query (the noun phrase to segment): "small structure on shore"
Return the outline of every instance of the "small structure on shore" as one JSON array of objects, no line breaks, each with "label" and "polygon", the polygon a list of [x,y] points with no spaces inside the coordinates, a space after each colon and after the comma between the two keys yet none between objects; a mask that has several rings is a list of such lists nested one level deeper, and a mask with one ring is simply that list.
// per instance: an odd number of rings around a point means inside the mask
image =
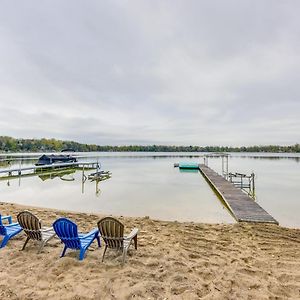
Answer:
[{"label": "small structure on shore", "polygon": [[75,157],[68,155],[58,155],[50,154],[52,155],[47,155],[43,154],[38,160],[38,162],[34,165],[38,166],[45,165],[50,165],[56,163],[66,163],[77,162],[77,160]]}]

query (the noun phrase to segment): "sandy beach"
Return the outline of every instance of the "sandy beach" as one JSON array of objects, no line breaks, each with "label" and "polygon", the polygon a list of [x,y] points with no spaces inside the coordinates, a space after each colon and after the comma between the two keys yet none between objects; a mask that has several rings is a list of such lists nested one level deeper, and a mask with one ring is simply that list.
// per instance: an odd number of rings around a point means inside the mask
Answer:
[{"label": "sandy beach", "polygon": [[[234,224],[210,224],[157,221],[147,218],[116,217],[124,223],[128,233],[134,227],[141,229],[138,238],[138,251],[131,247],[125,266],[121,267],[121,258],[113,250],[108,250],[105,261],[101,262],[103,247],[98,248],[95,241],[82,262],[77,259],[78,253],[70,250],[63,259],[59,257],[63,247],[58,239],[51,240],[41,253],[37,254],[37,245],[31,240],[24,251],[20,251],[25,240],[25,234],[22,233],[11,239],[6,247],[0,250],[0,299],[300,299],[300,229],[289,229],[274,225]],[[86,232],[95,227],[97,222],[103,215],[76,213],[40,208],[28,207],[0,202],[0,211],[2,215],[11,214],[16,222],[16,215],[26,208],[43,220],[43,225],[51,226],[54,220],[64,215],[77,223],[80,231]]]}]

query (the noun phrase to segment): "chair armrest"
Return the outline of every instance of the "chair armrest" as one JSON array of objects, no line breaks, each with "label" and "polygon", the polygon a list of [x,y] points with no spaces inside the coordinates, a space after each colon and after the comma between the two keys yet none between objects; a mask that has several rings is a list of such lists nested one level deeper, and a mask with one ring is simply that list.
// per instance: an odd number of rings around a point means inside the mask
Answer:
[{"label": "chair armrest", "polygon": [[138,228],[134,228],[128,236],[124,236],[124,240],[131,240],[132,239],[138,234],[139,230]]},{"label": "chair armrest", "polygon": [[[96,234],[100,232],[99,231],[97,228],[94,228],[94,229],[89,232],[89,233],[85,234],[79,238],[84,239]],[[81,235],[80,233],[79,235]]]},{"label": "chair armrest", "polygon": [[12,217],[10,216],[2,216],[1,219],[4,220],[8,220],[9,224],[12,224]]},{"label": "chair armrest", "polygon": [[20,224],[18,223],[11,223],[7,225],[4,226],[6,227],[10,227],[15,226]]},{"label": "chair armrest", "polygon": [[45,231],[43,232],[48,231],[54,231],[53,227],[43,227],[42,226],[41,231]]}]

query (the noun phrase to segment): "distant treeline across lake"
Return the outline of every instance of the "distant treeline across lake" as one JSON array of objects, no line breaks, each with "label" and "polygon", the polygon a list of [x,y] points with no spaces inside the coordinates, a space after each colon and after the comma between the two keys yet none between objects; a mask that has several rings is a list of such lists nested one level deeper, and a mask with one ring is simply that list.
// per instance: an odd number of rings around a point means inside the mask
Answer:
[{"label": "distant treeline across lake", "polygon": [[48,139],[44,138],[40,139],[21,139],[5,136],[0,136],[0,152],[55,152],[65,150],[80,152],[91,152],[95,151],[100,152],[253,152],[296,153],[300,153],[300,145],[298,144],[288,146],[272,145],[261,145],[236,147],[226,146],[193,146],[157,145],[133,145],[113,146],[107,145],[85,144],[72,141],[66,141],[54,139]]}]

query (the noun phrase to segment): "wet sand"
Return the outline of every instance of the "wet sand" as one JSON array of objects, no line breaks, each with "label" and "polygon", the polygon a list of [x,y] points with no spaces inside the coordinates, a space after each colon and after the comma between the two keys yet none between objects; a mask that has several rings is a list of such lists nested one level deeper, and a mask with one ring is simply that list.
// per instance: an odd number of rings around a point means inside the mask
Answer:
[{"label": "wet sand", "polygon": [[[121,257],[111,250],[107,251],[105,262],[101,262],[104,247],[98,248],[95,241],[83,261],[78,261],[78,253],[69,250],[64,258],[59,258],[63,247],[58,239],[51,240],[40,254],[37,254],[38,248],[36,242],[30,241],[24,251],[20,251],[25,240],[25,234],[22,233],[11,239],[6,247],[0,250],[0,299],[7,299],[300,299],[300,229],[289,229],[274,225],[258,224],[210,224],[157,221],[147,218],[116,217],[124,223],[127,234],[134,227],[141,229],[138,238],[138,251],[132,246],[124,266],[121,265]],[[80,231],[87,232],[96,226],[98,220],[105,215],[66,212],[57,210],[22,206],[0,202],[0,211],[2,215],[11,214],[16,222],[16,215],[22,210],[27,209],[39,217],[45,226],[51,226],[54,220],[60,217],[67,217],[76,222]]]}]

